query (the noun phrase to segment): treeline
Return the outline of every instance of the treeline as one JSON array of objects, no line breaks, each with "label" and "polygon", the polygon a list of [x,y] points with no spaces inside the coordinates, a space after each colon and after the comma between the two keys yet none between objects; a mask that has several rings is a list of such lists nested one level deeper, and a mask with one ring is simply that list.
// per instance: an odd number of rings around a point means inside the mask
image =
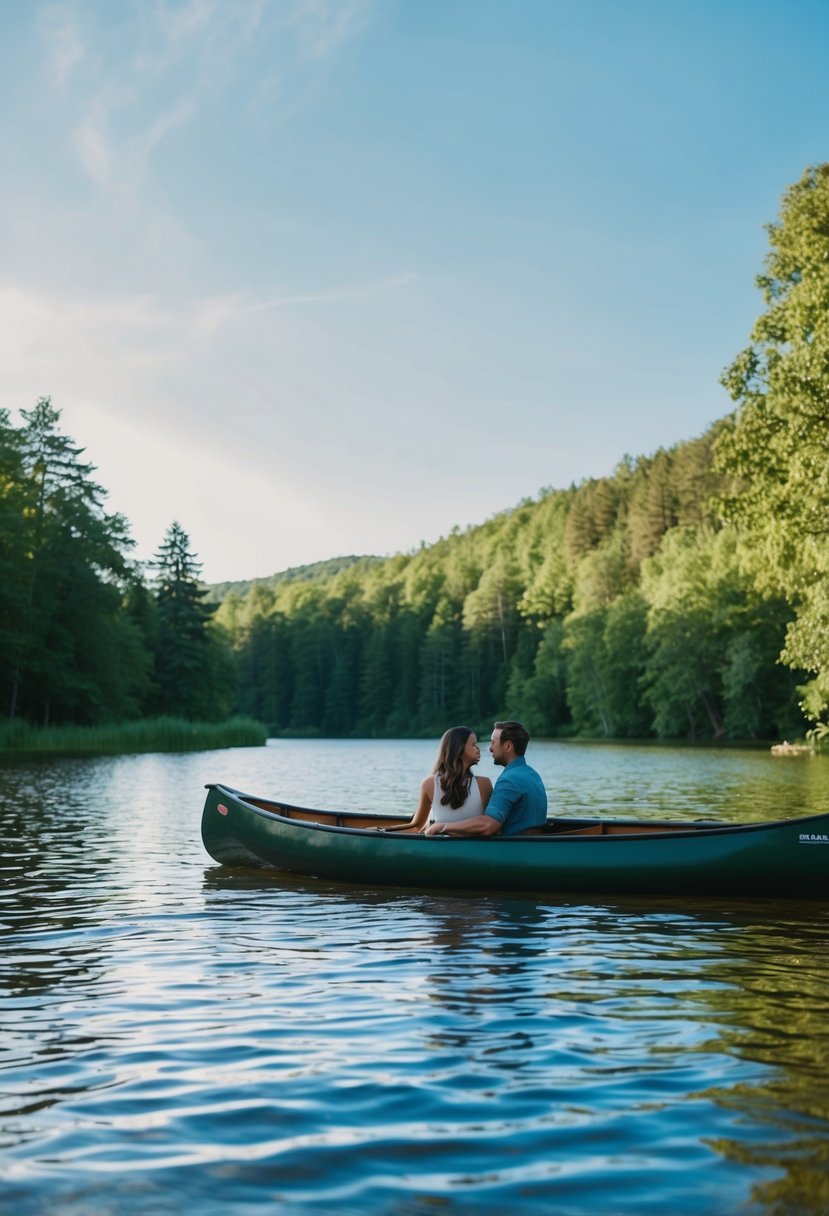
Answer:
[{"label": "treeline", "polygon": [[228,597],[218,614],[234,640],[239,662],[239,705],[280,732],[371,735],[435,734],[457,719],[481,726],[498,716],[522,716],[536,733],[669,738],[766,738],[800,733],[827,715],[829,693],[829,164],[810,168],[784,195],[779,221],[768,226],[770,251],[757,282],[765,304],[747,347],[721,377],[737,408],[705,436],[652,456],[622,461],[613,476],[553,492],[412,555],[350,568],[315,584],[297,580]]},{"label": "treeline", "polygon": [[780,219],[769,227],[770,251],[758,282],[765,304],[746,348],[722,376],[736,409],[701,437],[648,456],[622,459],[612,476],[545,492],[486,522],[413,553],[386,558],[341,558],[245,585],[205,589],[187,534],[173,523],[148,571],[134,563],[126,520],[103,510],[105,494],[76,445],[59,431],[59,413],[43,398],[18,427],[0,410],[0,679],[10,719],[39,724],[126,722],[151,714],[217,721],[235,710],[267,724],[272,733],[338,736],[433,736],[459,720],[484,730],[495,717],[521,716],[537,735],[582,735],[615,738],[765,739],[824,731],[829,696],[829,164],[811,168],[784,196]]},{"label": "treeline", "polygon": [[124,722],[152,715],[214,722],[226,718],[233,707],[235,665],[229,644],[215,624],[188,537],[177,523],[172,524],[147,572],[129,557],[133,545],[125,518],[104,511],[105,490],[93,479],[94,467],[83,460],[83,450],[59,430],[59,411],[45,397],[31,410],[21,410],[22,424],[14,427],[7,411],[0,411],[0,683],[8,721],[40,726]]},{"label": "treeline", "polygon": [[613,476],[561,491],[551,490],[477,527],[456,533],[414,554],[350,566],[326,580],[294,580],[227,596],[217,614],[238,650],[239,710],[265,721],[274,733],[374,736],[435,735],[455,720],[482,724],[504,715],[519,715],[539,734],[642,738],[762,738],[803,732],[797,689],[800,676],[777,663],[792,614],[784,599],[765,593],[740,572],[740,535],[719,521],[712,504],[725,485],[711,458],[717,427],[696,441],[620,464]]}]

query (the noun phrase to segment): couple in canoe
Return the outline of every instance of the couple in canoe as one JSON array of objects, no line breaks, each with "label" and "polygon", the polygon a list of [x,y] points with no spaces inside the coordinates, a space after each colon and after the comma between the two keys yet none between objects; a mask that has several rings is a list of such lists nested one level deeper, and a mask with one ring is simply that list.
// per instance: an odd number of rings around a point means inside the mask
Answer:
[{"label": "couple in canoe", "polygon": [[515,720],[494,723],[489,750],[496,765],[505,769],[493,786],[488,778],[475,776],[471,769],[480,761],[481,751],[475,732],[464,726],[450,728],[443,736],[433,773],[422,781],[418,807],[410,824],[429,835],[442,834],[454,836],[486,837],[500,834],[505,836],[514,835],[544,825],[547,813],[547,795],[539,774],[527,764],[524,756],[530,737],[525,727]]}]

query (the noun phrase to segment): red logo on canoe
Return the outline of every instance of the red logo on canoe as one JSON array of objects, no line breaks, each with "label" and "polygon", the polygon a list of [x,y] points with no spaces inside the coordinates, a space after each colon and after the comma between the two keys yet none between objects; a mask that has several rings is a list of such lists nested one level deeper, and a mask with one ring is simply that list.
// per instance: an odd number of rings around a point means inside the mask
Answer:
[{"label": "red logo on canoe", "polygon": [[223,804],[218,804],[217,807],[218,813],[224,816],[228,815],[228,808]]}]

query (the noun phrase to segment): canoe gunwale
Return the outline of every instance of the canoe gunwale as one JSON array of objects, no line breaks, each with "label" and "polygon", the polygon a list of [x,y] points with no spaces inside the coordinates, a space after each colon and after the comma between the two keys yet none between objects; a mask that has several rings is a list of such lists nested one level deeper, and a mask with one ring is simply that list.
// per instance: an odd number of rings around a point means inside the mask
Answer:
[{"label": "canoe gunwale", "polygon": [[[573,823],[570,827],[507,836],[499,834],[493,838],[457,837],[442,833],[429,837],[420,832],[395,836],[409,840],[440,840],[444,842],[464,843],[497,841],[499,845],[524,843],[575,843],[625,841],[640,839],[645,836],[652,841],[748,834],[811,823],[829,816],[818,814],[785,819],[719,824],[709,820],[677,821],[675,827],[670,821],[624,820],[585,818],[569,820],[562,817],[548,819],[546,827]],[[294,817],[280,811],[299,811],[303,816],[317,813],[334,817],[383,818],[382,813],[339,811],[326,811],[273,801],[270,805],[281,809],[269,809],[271,800],[248,794],[219,783],[208,783],[205,789],[220,791],[243,805],[245,809],[268,820],[275,820],[294,829],[304,829],[315,832],[387,839],[390,835],[384,827],[359,827]],[[618,829],[604,834],[588,834],[589,826],[603,823]],[[387,816],[391,825],[400,823],[404,816]],[[628,832],[617,830],[628,825],[632,830]]]}]

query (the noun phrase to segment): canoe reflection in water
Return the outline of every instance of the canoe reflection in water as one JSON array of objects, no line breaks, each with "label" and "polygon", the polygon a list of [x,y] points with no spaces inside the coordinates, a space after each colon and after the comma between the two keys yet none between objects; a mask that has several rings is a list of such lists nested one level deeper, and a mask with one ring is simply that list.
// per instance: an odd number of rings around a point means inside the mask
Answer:
[{"label": "canoe reflection in water", "polygon": [[427,837],[409,827],[408,818],[355,812],[314,810],[250,795],[220,784],[210,784],[202,816],[202,839],[207,852],[219,863],[231,866],[268,866],[308,876],[402,887],[518,892],[685,893],[826,898],[829,893],[829,814],[759,823],[725,824],[702,821],[638,821],[633,819],[553,818],[543,828],[509,838],[464,839],[443,835]]}]

